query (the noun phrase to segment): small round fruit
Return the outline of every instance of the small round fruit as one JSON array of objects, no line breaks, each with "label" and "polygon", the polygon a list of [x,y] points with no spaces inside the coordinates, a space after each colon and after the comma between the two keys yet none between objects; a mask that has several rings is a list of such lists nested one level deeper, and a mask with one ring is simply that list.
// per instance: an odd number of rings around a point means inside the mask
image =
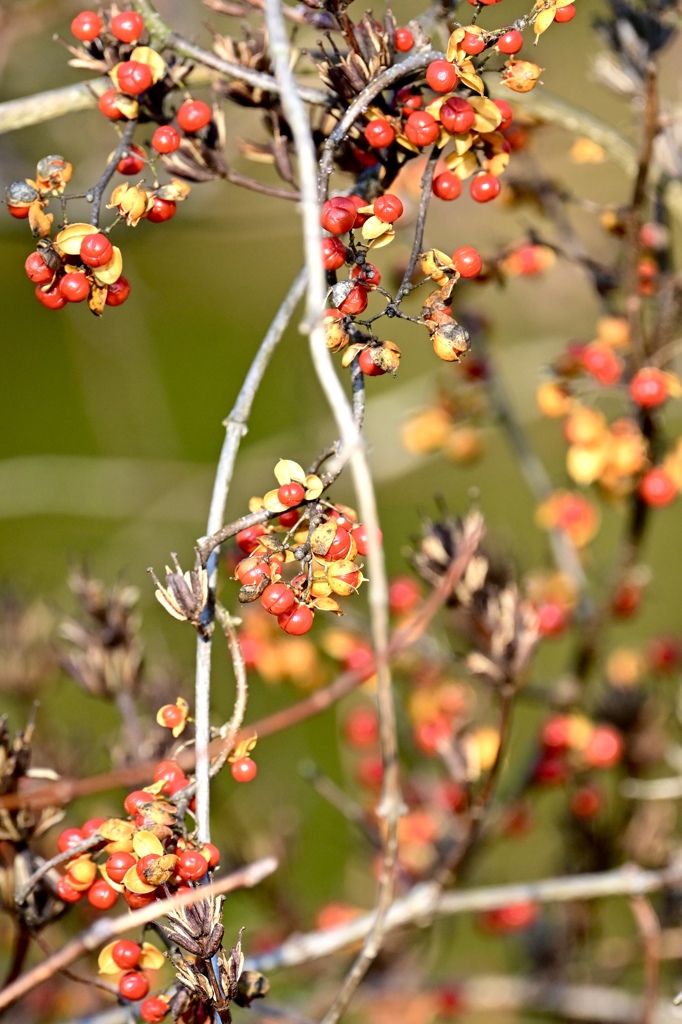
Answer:
[{"label": "small round fruit", "polygon": [[415,145],[421,147],[429,145],[435,142],[438,138],[440,130],[439,125],[433,116],[426,111],[416,111],[408,117],[404,127],[405,134],[409,141]]},{"label": "small round fruit", "polygon": [[344,244],[337,237],[326,237],[322,239],[322,261],[324,269],[330,271],[338,270],[345,264],[347,255],[347,250]]},{"label": "small round fruit", "polygon": [[265,526],[258,524],[251,527],[246,528],[237,533],[235,539],[238,545],[246,554],[250,554],[259,545],[259,539],[266,533]]},{"label": "small round fruit", "polygon": [[158,855],[154,854],[146,854],[137,861],[135,866],[138,877],[145,882],[147,881],[145,873],[158,859]]},{"label": "small round fruit", "polygon": [[513,120],[513,112],[511,107],[505,100],[499,99],[492,100],[502,115],[502,120],[497,130],[503,131],[507,130],[511,125]]},{"label": "small round fruit", "polygon": [[209,842],[204,844],[201,851],[203,856],[208,854],[208,861],[209,867],[214,867],[219,864],[221,857],[219,849],[213,844]]},{"label": "small round fruit", "polygon": [[29,215],[29,206],[14,206],[8,203],[6,207],[12,217],[16,219],[26,219]]},{"label": "small round fruit", "polygon": [[305,499],[305,488],[299,483],[293,481],[282,485],[277,490],[277,495],[279,502],[289,508],[299,505]]},{"label": "small round fruit", "polygon": [[375,200],[373,207],[375,216],[380,220],[387,223],[393,223],[402,216],[404,208],[400,199],[396,196],[390,193],[386,193]]},{"label": "small round fruit", "polygon": [[169,1011],[169,1004],[167,1000],[158,996],[145,998],[140,1007],[140,1017],[148,1024],[159,1024],[167,1015]]},{"label": "small round fruit", "polygon": [[58,286],[61,293],[68,302],[80,302],[86,299],[90,293],[90,283],[84,273],[78,272],[66,274],[61,279]]},{"label": "small round fruit", "polygon": [[389,608],[394,614],[405,615],[412,611],[419,603],[421,599],[421,590],[419,584],[412,576],[397,576],[390,582],[389,593]]},{"label": "small round fruit", "polygon": [[506,32],[499,37],[497,41],[497,48],[501,53],[511,55],[518,53],[521,49],[523,45],[523,37],[521,32],[515,29]]},{"label": "small round fruit", "polygon": [[175,201],[154,197],[153,204],[146,216],[148,221],[155,223],[160,223],[165,222],[171,219],[175,216],[177,205]]},{"label": "small round fruit", "polygon": [[464,37],[460,44],[460,45],[464,52],[470,55],[476,55],[482,52],[486,47],[486,43],[482,35],[466,31]]},{"label": "small round fruit", "polygon": [[444,93],[452,91],[459,80],[456,69],[453,64],[446,60],[439,59],[431,62],[428,66],[426,72],[426,81],[430,88],[436,92]]},{"label": "small round fruit", "polygon": [[212,114],[211,109],[208,104],[201,100],[188,100],[181,105],[176,115],[178,123],[183,130],[188,133],[194,133],[202,129],[208,125],[211,120]]},{"label": "small round fruit", "polygon": [[122,42],[129,43],[135,42],[141,35],[144,30],[144,20],[140,15],[134,12],[125,11],[113,16],[110,23],[110,29],[113,35]]},{"label": "small round fruit", "polygon": [[[154,798],[152,793],[141,790],[130,791],[124,800],[124,808],[127,814],[132,816],[137,814],[140,807],[147,803],[153,802]],[[180,720],[182,720],[182,713],[180,708],[175,705],[171,705],[172,708],[176,708],[180,716]]]},{"label": "small round fruit", "polygon": [[181,138],[177,130],[170,125],[161,125],[154,131],[151,142],[152,147],[160,154],[168,154],[177,150],[181,143]]},{"label": "small round fruit", "polygon": [[184,771],[176,761],[170,760],[166,760],[158,763],[155,769],[153,778],[154,782],[164,781],[165,782],[172,782],[186,778]]},{"label": "small round fruit", "polygon": [[87,42],[92,41],[100,35],[103,26],[99,15],[95,12],[86,10],[79,13],[71,22],[71,32],[77,39]]},{"label": "small round fruit", "polygon": [[121,276],[108,287],[107,293],[105,301],[106,305],[114,307],[121,305],[126,301],[130,293],[130,285],[128,281],[125,277]]},{"label": "small round fruit", "polygon": [[396,91],[395,98],[396,105],[400,107],[401,112],[406,118],[411,113],[421,108],[423,104],[423,99],[420,91],[411,86],[405,86]]},{"label": "small round fruit", "polygon": [[123,113],[118,107],[116,103],[117,92],[113,89],[108,89],[99,96],[98,103],[99,110],[110,120],[118,120],[124,117]]},{"label": "small round fruit", "polygon": [[375,363],[371,356],[369,348],[363,349],[358,358],[358,364],[363,373],[367,376],[376,376],[383,375],[386,371],[381,367]]},{"label": "small round fruit", "polygon": [[35,294],[38,301],[48,309],[55,310],[62,308],[66,304],[66,300],[56,283],[45,292],[42,285],[36,285]]},{"label": "small round fruit", "polygon": [[321,210],[320,219],[321,226],[331,234],[336,236],[344,234],[349,231],[355,224],[357,215],[355,205],[349,200],[340,204],[335,198],[324,202]]},{"label": "small round fruit", "polygon": [[576,9],[574,4],[571,3],[562,8],[558,8],[555,12],[554,19],[557,23],[568,23],[575,17]]},{"label": "small round fruit", "polygon": [[243,757],[231,763],[231,773],[236,782],[251,782],[257,773],[257,765],[250,757]]},{"label": "small round fruit", "polygon": [[121,883],[128,870],[135,865],[136,861],[135,857],[130,853],[123,851],[116,851],[110,855],[105,863],[105,869],[108,876],[114,883]]},{"label": "small round fruit", "polygon": [[647,504],[654,507],[663,507],[672,503],[677,495],[677,489],[674,481],[663,467],[656,467],[647,472],[642,479],[639,486],[639,494]]},{"label": "small round fruit", "polygon": [[269,579],[271,575],[270,567],[266,562],[262,561],[260,556],[254,555],[240,561],[235,570],[235,576],[242,585],[252,585],[261,583],[265,579]]},{"label": "small round fruit", "polygon": [[119,173],[125,175],[137,175],[141,172],[145,165],[145,153],[143,149],[135,145],[131,145],[129,151],[121,159],[118,163],[116,168]]},{"label": "small round fruit", "polygon": [[308,606],[298,603],[288,611],[278,617],[278,624],[284,631],[291,635],[302,635],[306,633],[311,629],[314,618],[314,613]]},{"label": "small round fruit", "polygon": [[368,123],[364,130],[364,135],[367,142],[372,148],[384,148],[390,146],[395,139],[396,135],[395,131],[388,121],[382,119],[374,119]]},{"label": "small round fruit", "polygon": [[30,280],[37,284],[45,284],[53,278],[55,272],[46,265],[39,252],[32,252],[27,258],[25,262],[25,270]]},{"label": "small round fruit", "polygon": [[[161,714],[164,727],[173,729],[180,725],[184,721],[185,717],[183,709],[176,705],[165,705]],[[140,801],[141,803],[148,802],[152,794],[146,793],[144,795],[145,799]],[[143,791],[139,791],[130,795],[126,800],[131,800]],[[130,809],[126,806],[126,810],[131,814],[136,813],[136,807]]]},{"label": "small round fruit", "polygon": [[81,826],[81,830],[85,838],[89,838],[98,833],[101,826],[105,823],[106,819],[99,817],[95,818],[89,819]]},{"label": "small round fruit", "polygon": [[499,194],[501,186],[498,178],[490,173],[484,172],[475,176],[472,180],[470,186],[470,193],[473,199],[478,202],[487,202],[496,198]]},{"label": "small round fruit", "polygon": [[130,1001],[135,1002],[145,998],[149,991],[149,980],[146,974],[142,971],[130,971],[122,976],[118,986],[121,997]]},{"label": "small round fruit", "polygon": [[369,706],[358,706],[350,710],[344,721],[344,733],[349,744],[355,747],[364,747],[371,746],[379,740],[379,724],[376,710]]},{"label": "small round fruit", "polygon": [[136,967],[142,954],[142,950],[139,944],[131,940],[122,939],[115,942],[111,950],[111,955],[115,964],[122,969],[128,971]]},{"label": "small round fruit", "polygon": [[56,885],[56,890],[59,897],[64,903],[76,903],[83,897],[84,893],[73,888],[69,883],[65,875],[59,878]]},{"label": "small round fruit", "polygon": [[133,910],[147,906],[156,901],[156,891],[149,893],[135,893],[125,888],[123,895],[126,904]]},{"label": "small round fruit", "polygon": [[337,201],[341,199],[346,203],[350,202],[355,210],[356,216],[354,227],[357,228],[361,227],[366,221],[369,215],[358,212],[369,204],[367,200],[355,193],[342,197],[337,197]]},{"label": "small round fruit", "polygon": [[375,265],[367,261],[360,265],[355,265],[351,270],[350,277],[367,288],[379,285],[381,281],[381,273]]},{"label": "small round fruit", "polygon": [[400,52],[407,52],[413,48],[414,44],[414,38],[412,33],[407,27],[398,27],[395,31],[395,41],[396,49]]},{"label": "small round fruit", "polygon": [[368,301],[367,296],[367,290],[359,284],[353,287],[343,301],[339,303],[338,309],[345,315],[353,316],[363,312],[366,309]]},{"label": "small round fruit", "polygon": [[102,910],[110,909],[116,902],[119,894],[103,879],[98,879],[89,889],[87,895],[88,902],[97,909]]},{"label": "small round fruit", "polygon": [[61,832],[57,840],[57,847],[60,852],[64,853],[72,848],[82,842],[85,838],[81,829],[75,828],[68,828]]},{"label": "small round fruit", "polygon": [[[352,536],[355,543],[359,555],[364,556],[368,555],[369,543],[369,530],[365,524],[359,524],[352,532]],[[381,531],[378,531],[378,543],[381,545],[383,538]]]},{"label": "small round fruit", "polygon": [[283,583],[274,583],[266,587],[261,596],[261,603],[265,610],[271,614],[278,616],[290,610],[296,601],[292,590]]},{"label": "small round fruit", "polygon": [[463,278],[472,278],[478,276],[482,268],[482,260],[477,250],[470,246],[461,246],[453,253],[452,262],[456,269]]},{"label": "small round fruit", "polygon": [[121,64],[116,71],[116,81],[121,91],[128,95],[137,96],[150,88],[153,83],[153,75],[150,67],[138,61],[130,60]]},{"label": "small round fruit", "polygon": [[463,134],[469,131],[474,123],[476,115],[474,108],[463,98],[456,96],[448,99],[441,107],[439,113],[440,122],[447,131],[454,134]]},{"label": "small round fruit", "polygon": [[179,876],[187,881],[196,881],[204,876],[208,870],[208,862],[201,852],[197,850],[188,849],[183,851],[180,856],[176,866],[176,871]]},{"label": "small round fruit", "polygon": [[104,234],[97,232],[97,233],[86,235],[81,244],[80,249],[80,258],[86,265],[95,268],[103,266],[109,263],[114,255],[112,244]]},{"label": "small round fruit", "polygon": [[629,389],[632,400],[642,408],[654,408],[664,403],[668,397],[668,381],[665,373],[655,367],[644,367],[635,374],[630,383]]},{"label": "small round fruit", "polygon": [[462,191],[462,183],[460,178],[455,174],[449,171],[445,171],[435,177],[432,184],[432,192],[439,198],[446,201],[452,201],[459,197]]}]

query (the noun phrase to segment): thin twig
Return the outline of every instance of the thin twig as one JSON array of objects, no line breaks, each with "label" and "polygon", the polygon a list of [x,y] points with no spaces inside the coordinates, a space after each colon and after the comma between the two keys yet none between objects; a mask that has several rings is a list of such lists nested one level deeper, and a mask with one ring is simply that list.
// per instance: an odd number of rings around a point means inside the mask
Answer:
[{"label": "thin twig", "polygon": [[103,843],[102,837],[95,834],[66,850],[57,854],[49,860],[43,862],[29,877],[22,888],[17,894],[16,900],[18,904],[23,904],[30,893],[41,879],[57,866],[86,852]]},{"label": "thin twig", "polygon": [[119,162],[130,147],[137,123],[137,119],[131,119],[127,123],[116,148],[111,158],[104,169],[97,183],[92,190],[93,201],[92,203],[91,224],[98,227],[102,199],[104,191],[115,172]]},{"label": "thin twig", "polygon": [[394,305],[398,306],[411,289],[411,282],[418,258],[423,249],[423,238],[428,210],[432,196],[432,185],[435,168],[440,152],[439,146],[434,146],[428,158],[420,184],[421,192],[418,214],[410,257],[394,301]]},{"label": "thin twig", "polygon": [[107,943],[117,936],[136,929],[166,914],[171,910],[189,906],[212,895],[223,894],[236,889],[255,886],[277,869],[277,861],[272,856],[254,862],[211,884],[162,900],[115,918],[100,918],[47,959],[0,992],[0,1011],[10,1005],[86,954]]}]

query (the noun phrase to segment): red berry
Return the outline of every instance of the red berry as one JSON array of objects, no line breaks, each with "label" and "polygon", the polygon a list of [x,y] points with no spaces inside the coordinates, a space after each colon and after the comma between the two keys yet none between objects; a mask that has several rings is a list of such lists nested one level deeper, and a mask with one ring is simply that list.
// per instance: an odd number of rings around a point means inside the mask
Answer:
[{"label": "red berry", "polygon": [[61,308],[66,304],[66,300],[56,283],[45,292],[42,285],[36,285],[35,294],[39,302],[49,309],[55,310]]},{"label": "red berry", "polygon": [[[128,814],[132,816],[137,814],[142,805],[153,802],[154,798],[152,793],[141,790],[137,790],[129,792],[124,801],[124,808]],[[177,710],[180,715],[182,721],[182,713],[178,707]],[[172,707],[177,708],[174,704]]]},{"label": "red berry", "polygon": [[270,578],[271,573],[270,567],[267,563],[262,561],[260,556],[253,556],[244,559],[238,564],[235,570],[235,575],[242,585],[251,585],[260,583],[265,578]]},{"label": "red berry", "polygon": [[118,986],[121,997],[130,1001],[135,1002],[146,997],[149,991],[149,981],[147,975],[142,971],[130,971],[122,976]]},{"label": "red berry", "polygon": [[[365,524],[358,524],[358,526],[351,532],[357,548],[358,554],[365,556],[368,554],[369,531]],[[381,531],[378,531],[378,540],[380,546],[383,538]]]},{"label": "red berry", "polygon": [[106,305],[114,307],[123,304],[127,299],[130,293],[130,285],[128,281],[125,277],[121,276],[108,287],[107,293],[105,301]]},{"label": "red berry", "polygon": [[75,828],[69,828],[62,831],[57,840],[57,847],[60,852],[66,852],[83,841],[85,837],[81,829]]},{"label": "red berry", "polygon": [[150,88],[153,83],[153,75],[150,67],[138,61],[130,60],[122,63],[116,71],[116,81],[120,90],[128,95],[137,96]]},{"label": "red berry", "polygon": [[117,165],[117,170],[120,174],[127,175],[136,175],[140,173],[145,165],[145,153],[143,149],[135,145],[131,145],[129,151],[121,159]]},{"label": "red berry", "polygon": [[396,49],[400,52],[407,52],[413,48],[414,44],[414,38],[412,33],[407,27],[398,27],[395,31],[395,41]]},{"label": "red berry", "polygon": [[39,252],[32,252],[27,258],[25,262],[25,270],[30,280],[37,284],[43,284],[53,279],[54,272],[46,265]]},{"label": "red berry", "polygon": [[153,204],[146,216],[148,221],[155,223],[161,223],[172,219],[175,215],[177,205],[175,201],[154,197]]},{"label": "red berry", "polygon": [[320,218],[321,226],[333,235],[342,235],[349,231],[354,225],[356,221],[356,212],[354,204],[349,201],[342,204],[333,199],[325,202],[322,207]]},{"label": "red berry", "polygon": [[401,217],[403,213],[403,205],[401,201],[397,196],[387,193],[380,197],[375,201],[373,206],[375,216],[380,220],[387,223],[392,223]]},{"label": "red berry", "polygon": [[367,142],[372,148],[384,148],[390,146],[395,139],[396,133],[392,126],[385,119],[374,119],[368,123],[364,130],[364,135]]},{"label": "red berry", "polygon": [[291,507],[299,505],[305,499],[305,488],[299,483],[293,481],[282,485],[278,488],[277,495],[279,502],[287,507]]},{"label": "red berry", "polygon": [[98,106],[100,110],[105,116],[111,120],[118,120],[124,117],[124,115],[117,105],[116,100],[117,92],[113,89],[108,89],[100,95],[98,102]]},{"label": "red berry", "polygon": [[140,1017],[148,1024],[159,1024],[167,1015],[169,1011],[169,1004],[167,1000],[158,996],[145,998],[140,1007]]},{"label": "red berry", "polygon": [[439,198],[443,200],[450,201],[458,198],[462,190],[462,183],[460,178],[455,174],[449,171],[445,171],[435,177],[432,184],[432,192]]},{"label": "red berry", "polygon": [[339,303],[338,309],[345,315],[353,316],[361,313],[366,309],[368,301],[367,296],[367,290],[359,284],[354,286],[343,301]]},{"label": "red berry", "polygon": [[250,554],[259,544],[259,538],[265,534],[266,530],[263,525],[259,524],[245,529],[237,533],[235,538],[238,545],[246,554]]},{"label": "red berry", "polygon": [[[168,705],[163,708],[161,715],[164,727],[172,729],[180,725],[185,720],[185,715],[183,709],[176,705]],[[149,802],[152,795],[149,793],[144,794],[145,800],[140,802]],[[136,808],[130,809],[126,806],[126,810],[131,814],[135,813]],[[130,794],[129,800],[137,794]]]},{"label": "red berry", "polygon": [[102,824],[104,824],[106,819],[100,817],[89,819],[81,826],[81,830],[85,838],[89,838],[98,833]]},{"label": "red berry", "polygon": [[103,879],[99,879],[93,883],[88,891],[87,896],[88,902],[97,909],[102,910],[110,909],[116,902],[119,894]]},{"label": "red berry", "polygon": [[413,610],[421,600],[421,591],[418,582],[410,576],[399,576],[390,581],[389,592],[389,606],[391,611],[396,614],[406,614]]},{"label": "red berry", "polygon": [[676,671],[682,664],[682,643],[679,638],[674,635],[660,635],[651,640],[648,651],[648,661],[653,671],[662,674],[668,674]]},{"label": "red berry", "polygon": [[595,727],[584,751],[584,760],[592,767],[605,769],[611,767],[620,761],[623,750],[623,743],[620,733],[613,727],[609,725],[603,725]]},{"label": "red berry", "polygon": [[314,613],[308,606],[298,603],[289,610],[278,617],[278,624],[284,631],[291,635],[302,635],[306,633],[311,629],[314,618]]},{"label": "red berry", "polygon": [[90,292],[90,283],[84,273],[78,272],[75,272],[64,275],[61,279],[58,286],[61,293],[67,301],[74,302],[81,302],[87,298]]},{"label": "red berry", "polygon": [[327,560],[338,560],[346,558],[350,551],[353,543],[350,533],[343,528],[338,528],[329,548],[324,558]]},{"label": "red berry", "polygon": [[110,855],[105,863],[105,867],[108,877],[114,882],[121,883],[128,870],[135,865],[136,861],[133,855],[124,851],[116,851]]},{"label": "red berry", "polygon": [[146,893],[135,893],[125,888],[123,895],[126,903],[133,910],[142,908],[156,901],[156,892]]},{"label": "red berry", "polygon": [[343,243],[336,237],[326,237],[322,239],[322,261],[324,269],[329,271],[338,270],[345,264],[347,255],[347,250]]},{"label": "red berry", "polygon": [[17,219],[26,219],[29,215],[29,206],[13,206],[9,203],[6,207],[11,216]]},{"label": "red berry", "polygon": [[148,854],[143,856],[137,861],[135,866],[137,875],[142,881],[146,882],[145,872],[155,863],[159,856],[155,854]]},{"label": "red berry", "polygon": [[677,489],[674,481],[663,467],[656,467],[647,472],[642,479],[639,486],[639,494],[647,504],[656,507],[663,507],[669,505],[677,495]]},{"label": "red berry", "polygon": [[476,55],[482,52],[486,47],[486,43],[482,35],[465,31],[464,37],[460,44],[460,45],[464,52],[470,55]]},{"label": "red berry", "polygon": [[664,372],[654,367],[644,367],[633,376],[629,386],[630,394],[634,402],[643,408],[654,408],[664,403],[669,396],[667,378]]},{"label": "red berry", "polygon": [[470,193],[473,199],[478,202],[487,202],[492,200],[497,197],[501,188],[500,183],[497,177],[489,173],[484,172],[476,175],[472,180],[470,186]]},{"label": "red berry", "polygon": [[551,637],[559,635],[566,629],[568,622],[568,614],[566,609],[562,606],[553,601],[544,601],[536,609],[538,631],[542,637]]},{"label": "red berry", "polygon": [[520,51],[523,45],[523,37],[520,31],[514,29],[506,32],[497,39],[497,49],[502,53],[512,55]]},{"label": "red berry", "polygon": [[162,154],[172,153],[178,149],[181,143],[181,138],[177,130],[170,125],[161,125],[154,131],[151,142],[152,147],[158,152]]},{"label": "red berry", "polygon": [[503,131],[507,130],[511,125],[513,120],[513,112],[511,106],[504,100],[500,99],[492,100],[498,108],[502,116],[502,120],[497,130]]},{"label": "red berry", "polygon": [[130,970],[138,965],[142,950],[138,943],[131,940],[122,939],[115,942],[111,950],[111,955],[114,962],[117,966],[124,970]]},{"label": "red berry", "polygon": [[370,354],[370,350],[366,348],[360,354],[358,360],[358,364],[363,373],[367,376],[376,376],[383,375],[386,371],[381,367],[375,363]]},{"label": "red berry", "polygon": [[184,780],[186,777],[184,772],[177,762],[170,760],[159,762],[155,768],[153,780],[155,782],[163,781],[168,782],[173,782],[179,779]]},{"label": "red berry", "polygon": [[407,116],[415,110],[420,109],[423,103],[423,99],[420,91],[411,86],[405,86],[398,90],[395,95],[395,99],[396,105],[400,107],[402,115]]},{"label": "red berry", "polygon": [[87,265],[91,267],[100,267],[109,263],[113,256],[113,246],[105,235],[100,232],[86,235],[81,244],[80,249],[80,258]]},{"label": "red berry", "polygon": [[364,757],[358,764],[355,771],[356,780],[363,787],[374,790],[381,786],[383,778],[383,766],[381,758],[377,756]]},{"label": "red berry", "polygon": [[339,197],[332,202],[338,202],[339,199],[343,200],[344,205],[350,202],[355,210],[356,216],[354,227],[359,228],[365,223],[368,218],[369,214],[363,214],[358,211],[368,205],[367,201],[362,197],[356,194],[351,194],[349,196]]},{"label": "red berry", "polygon": [[122,12],[113,16],[110,23],[110,29],[113,35],[121,41],[127,43],[135,42],[141,35],[144,30],[144,22],[142,17],[138,14],[134,12]]},{"label": "red berry", "polygon": [[189,849],[183,851],[180,856],[176,866],[176,871],[179,876],[187,881],[196,881],[205,875],[209,867],[208,862],[199,850],[193,850]]},{"label": "red berry", "polygon": [[366,288],[380,284],[381,280],[381,273],[375,265],[368,262],[359,265],[355,265],[352,269],[350,275],[351,279],[356,280]]},{"label": "red berry", "polygon": [[581,359],[583,368],[601,384],[607,386],[617,383],[621,376],[623,369],[623,364],[612,348],[605,344],[595,342],[586,346],[583,350]]},{"label": "red berry", "polygon": [[461,246],[453,253],[452,262],[456,269],[463,278],[471,278],[475,277],[480,273],[482,266],[482,261],[478,252],[472,246]]},{"label": "red berry", "polygon": [[103,26],[100,17],[96,12],[90,11],[82,11],[71,21],[71,33],[78,39],[82,41],[92,41],[100,35]]},{"label": "red berry", "polygon": [[283,583],[275,583],[266,587],[261,596],[261,603],[265,610],[271,614],[278,616],[290,610],[293,606],[295,602],[295,597],[292,590]]},{"label": "red berry", "polygon": [[429,145],[437,140],[439,133],[439,127],[438,123],[432,115],[425,111],[415,111],[406,119],[404,130],[406,136],[410,142],[417,146],[423,147]]},{"label": "red berry", "polygon": [[375,709],[369,706],[358,706],[349,711],[344,722],[344,732],[347,740],[352,746],[359,747],[371,746],[377,742],[379,737],[379,727],[377,714]]},{"label": "red berry", "polygon": [[206,843],[202,848],[202,853],[208,852],[209,856],[208,863],[210,867],[216,867],[220,861],[221,855],[219,850],[213,843]]},{"label": "red berry", "polygon": [[566,23],[571,21],[575,17],[576,9],[574,4],[570,3],[564,7],[556,10],[554,20],[558,23]]},{"label": "red berry", "polygon": [[188,100],[183,103],[176,114],[178,123],[183,130],[188,133],[193,133],[199,131],[211,122],[212,112],[208,104],[200,100]]},{"label": "red berry", "polygon": [[436,92],[444,93],[452,91],[459,80],[456,69],[449,61],[439,59],[431,62],[426,69],[426,81],[430,88]]},{"label": "red berry", "polygon": [[602,792],[594,787],[590,786],[583,786],[578,789],[571,795],[570,804],[570,811],[576,817],[583,819],[589,819],[595,816],[602,808],[604,804],[604,796]]},{"label": "red berry", "polygon": [[248,782],[253,780],[257,773],[257,765],[250,757],[243,757],[231,763],[231,772],[234,779],[239,782]]},{"label": "red berry", "polygon": [[64,903],[76,903],[83,897],[84,892],[75,889],[70,885],[66,876],[59,878],[56,884],[56,890],[59,897]]},{"label": "red berry", "polygon": [[447,131],[454,134],[462,134],[468,132],[474,123],[476,114],[474,108],[464,99],[460,97],[450,97],[441,107],[439,113],[440,122]]}]

